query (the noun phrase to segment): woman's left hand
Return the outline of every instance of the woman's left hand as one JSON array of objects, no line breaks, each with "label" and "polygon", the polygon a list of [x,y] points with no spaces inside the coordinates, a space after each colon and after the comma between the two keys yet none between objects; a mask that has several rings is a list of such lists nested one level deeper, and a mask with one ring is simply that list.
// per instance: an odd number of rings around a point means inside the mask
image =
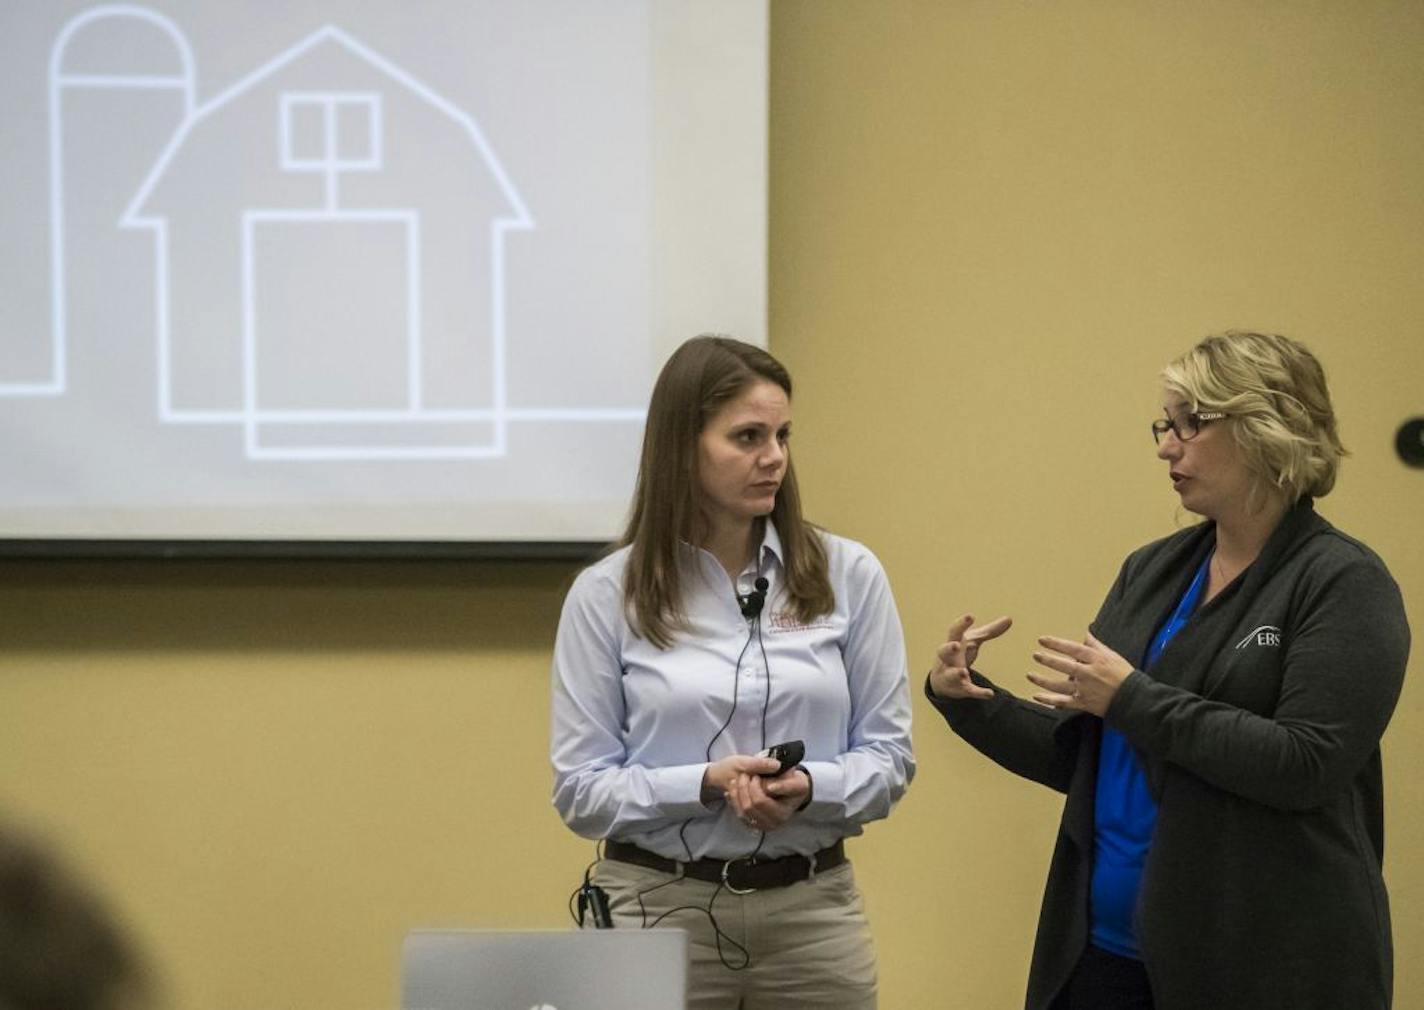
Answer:
[{"label": "woman's left hand", "polygon": [[1061,676],[1029,673],[1026,678],[1042,689],[1032,697],[1036,702],[1056,708],[1086,711],[1100,717],[1105,714],[1119,686],[1134,669],[1131,663],[1089,633],[1082,643],[1050,636],[1039,637],[1038,642],[1042,649],[1033,653],[1033,660]]},{"label": "woman's left hand", "polygon": [[805,774],[799,768],[792,768],[780,776],[769,778],[747,774],[739,775],[727,791],[726,798],[733,811],[750,830],[768,832],[778,829],[790,820],[797,808],[809,793],[810,786]]}]

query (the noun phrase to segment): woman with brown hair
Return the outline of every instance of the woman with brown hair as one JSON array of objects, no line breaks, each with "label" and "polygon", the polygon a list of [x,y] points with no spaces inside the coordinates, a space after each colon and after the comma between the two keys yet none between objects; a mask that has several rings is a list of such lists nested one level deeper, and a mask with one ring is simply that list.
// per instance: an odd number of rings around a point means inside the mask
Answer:
[{"label": "woman with brown hair", "polygon": [[[843,841],[888,812],[912,779],[910,712],[901,626],[884,572],[868,549],[805,523],[789,451],[791,380],[780,362],[759,348],[722,336],[701,336],[684,343],[664,366],[652,393],[631,517],[618,549],[580,574],[565,602],[554,654],[552,742],[555,806],[573,831],[607,842],[592,879],[610,895],[612,918],[618,927],[680,926],[690,934],[690,1008],[871,1008],[876,1002],[876,958]],[[794,740],[805,746],[803,755],[759,756],[767,749]]]}]

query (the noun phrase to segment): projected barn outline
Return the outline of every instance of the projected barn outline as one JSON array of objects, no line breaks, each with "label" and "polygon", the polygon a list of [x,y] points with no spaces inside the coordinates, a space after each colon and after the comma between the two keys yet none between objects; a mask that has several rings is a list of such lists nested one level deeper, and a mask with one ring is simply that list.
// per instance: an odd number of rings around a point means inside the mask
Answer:
[{"label": "projected barn outline", "polygon": [[[432,459],[498,457],[506,454],[509,421],[637,421],[641,409],[509,408],[505,388],[505,237],[510,231],[534,228],[532,217],[475,120],[404,70],[332,24],[317,30],[202,104],[194,105],[193,56],[182,34],[168,18],[142,7],[111,4],[76,16],[57,36],[50,58],[53,367],[48,381],[0,386],[0,395],[62,395],[66,389],[65,331],[64,178],[60,137],[64,90],[70,88],[180,88],[187,113],[124,212],[119,227],[150,231],[154,240],[158,416],[164,423],[240,425],[249,459]],[[263,315],[264,249],[323,226],[381,228],[400,248],[397,267],[384,275],[402,309],[399,396],[377,404],[273,402],[266,377],[281,365],[282,345],[262,342],[272,315]],[[174,277],[190,259],[175,250],[173,208],[164,205],[165,182],[210,130],[245,103],[256,103],[269,119],[270,171],[317,181],[321,192],[313,198],[240,204],[228,215],[237,250],[235,270],[213,271],[240,290],[238,315],[220,336],[238,351],[240,384],[227,402],[194,403],[174,358],[184,340],[211,339],[212,326],[196,327],[184,312],[182,282]],[[476,224],[458,211],[434,215],[416,203],[347,199],[362,179],[385,171],[392,124],[410,112],[391,109],[417,103],[442,118],[463,141],[495,202]],[[476,373],[439,357],[455,346],[448,331],[430,340],[430,307],[449,309],[450,299],[421,260],[427,231],[453,220],[469,231],[485,289],[482,316],[460,335],[464,355],[478,342],[484,382],[452,398],[451,380]],[[64,73],[64,46],[76,31],[104,18],[145,20],[170,36],[181,60],[182,74],[143,78]],[[346,81],[311,81],[313,63],[354,67]],[[368,295],[368,284],[347,285],[353,296]],[[432,396],[431,378],[445,386]]]}]

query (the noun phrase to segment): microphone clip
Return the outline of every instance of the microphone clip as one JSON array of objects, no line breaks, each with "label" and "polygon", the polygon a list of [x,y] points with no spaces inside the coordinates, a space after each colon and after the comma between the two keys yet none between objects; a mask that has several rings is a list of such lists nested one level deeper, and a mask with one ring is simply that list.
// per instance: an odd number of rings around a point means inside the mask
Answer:
[{"label": "microphone clip", "polygon": [[737,598],[742,616],[750,620],[758,617],[761,613],[765,603],[765,598],[769,583],[765,577],[758,576],[755,581],[753,590],[745,595],[738,595]]}]

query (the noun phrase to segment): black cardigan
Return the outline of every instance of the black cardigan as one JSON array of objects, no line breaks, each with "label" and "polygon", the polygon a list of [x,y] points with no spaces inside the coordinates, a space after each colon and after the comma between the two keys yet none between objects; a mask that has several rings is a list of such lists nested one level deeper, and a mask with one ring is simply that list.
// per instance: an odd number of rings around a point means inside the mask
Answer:
[{"label": "black cardigan", "polygon": [[[1287,513],[1253,564],[1192,617],[1169,644],[1149,675],[1136,668],[1115,694],[1105,720],[1125,735],[1142,762],[1159,810],[1137,903],[1138,928],[1157,1010],[1375,1010],[1391,1003],[1392,957],[1388,901],[1382,877],[1383,811],[1379,742],[1401,690],[1410,636],[1398,588],[1381,560],[1365,546],[1331,527],[1305,498]],[[975,671],[974,680],[995,690],[994,700],[945,700],[926,692],[957,734],[1005,768],[1068,794],[1044,896],[1027,993],[1027,1010],[1048,1010],[1087,942],[1100,719],[1036,706],[994,686]],[[1204,523],[1148,545],[1129,555],[1090,630],[1099,639],[1139,667],[1152,638],[1216,540],[1214,524]]]}]

